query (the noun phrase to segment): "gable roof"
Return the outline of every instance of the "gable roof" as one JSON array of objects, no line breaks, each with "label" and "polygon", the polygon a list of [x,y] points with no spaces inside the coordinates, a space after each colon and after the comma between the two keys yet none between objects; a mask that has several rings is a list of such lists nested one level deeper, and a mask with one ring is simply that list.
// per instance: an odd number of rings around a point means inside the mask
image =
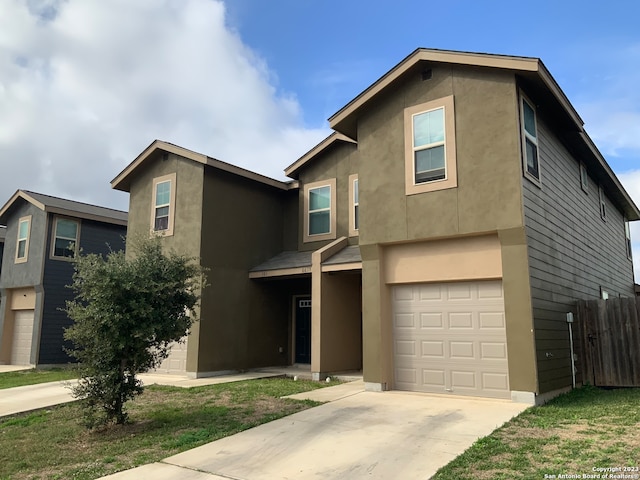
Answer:
[{"label": "gable roof", "polygon": [[292,188],[297,188],[297,183],[293,182],[283,182],[236,166],[173,144],[159,140],[155,140],[111,181],[111,188],[128,192],[130,189],[131,178],[135,171],[150,160],[156,152],[161,151],[174,154],[198,163],[205,165],[267,185],[283,190],[288,190]]},{"label": "gable roof", "polygon": [[5,224],[9,213],[14,204],[21,199],[29,203],[46,212],[93,220],[113,224],[127,226],[127,212],[122,211],[61,198],[24,190],[17,190],[14,194],[5,204],[0,210],[0,222]]},{"label": "gable roof", "polygon": [[568,145],[573,148],[596,175],[599,182],[603,185],[608,196],[622,209],[628,220],[640,220],[640,211],[622,185],[583,127],[583,121],[553,77],[539,58],[418,48],[328,119],[330,127],[341,134],[357,140],[357,117],[362,108],[390,87],[406,73],[421,64],[441,63],[500,69],[514,72],[549,99],[559,117],[569,126],[565,135]]},{"label": "gable roof", "polygon": [[297,178],[297,174],[300,168],[313,158],[323,151],[334,145],[338,142],[357,144],[356,141],[338,132],[332,132],[331,134],[293,163],[285,169],[285,174],[292,178]]}]

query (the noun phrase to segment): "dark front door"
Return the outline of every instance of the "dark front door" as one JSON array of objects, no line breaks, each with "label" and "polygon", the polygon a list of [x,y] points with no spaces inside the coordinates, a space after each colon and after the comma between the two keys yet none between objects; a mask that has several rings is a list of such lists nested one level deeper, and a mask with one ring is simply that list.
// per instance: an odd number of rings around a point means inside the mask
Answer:
[{"label": "dark front door", "polygon": [[296,297],[295,322],[295,363],[310,364],[311,362],[311,297]]}]

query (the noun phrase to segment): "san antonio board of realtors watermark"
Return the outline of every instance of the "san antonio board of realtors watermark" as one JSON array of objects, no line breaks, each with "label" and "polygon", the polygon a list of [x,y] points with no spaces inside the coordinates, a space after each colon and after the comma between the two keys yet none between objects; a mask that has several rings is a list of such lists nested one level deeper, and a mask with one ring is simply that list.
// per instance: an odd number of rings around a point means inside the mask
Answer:
[{"label": "san antonio board of realtors watermark", "polygon": [[636,466],[631,467],[627,466],[623,466],[621,467],[592,467],[590,472],[578,473],[545,474],[543,479],[552,479],[556,480],[567,479],[600,479],[615,480],[619,479],[628,480],[636,480],[640,479],[640,467]]}]

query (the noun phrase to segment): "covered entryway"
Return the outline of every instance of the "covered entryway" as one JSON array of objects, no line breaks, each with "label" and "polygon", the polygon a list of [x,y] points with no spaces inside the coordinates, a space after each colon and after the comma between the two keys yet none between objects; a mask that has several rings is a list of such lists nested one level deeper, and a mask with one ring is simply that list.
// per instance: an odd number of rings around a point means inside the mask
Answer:
[{"label": "covered entryway", "polygon": [[393,349],[395,388],[401,390],[501,398],[510,398],[503,291],[501,280],[397,285],[392,287]]},{"label": "covered entryway", "polygon": [[10,363],[13,365],[28,365],[31,363],[30,359],[31,355],[34,321],[34,310],[17,310],[13,312],[13,333]]}]

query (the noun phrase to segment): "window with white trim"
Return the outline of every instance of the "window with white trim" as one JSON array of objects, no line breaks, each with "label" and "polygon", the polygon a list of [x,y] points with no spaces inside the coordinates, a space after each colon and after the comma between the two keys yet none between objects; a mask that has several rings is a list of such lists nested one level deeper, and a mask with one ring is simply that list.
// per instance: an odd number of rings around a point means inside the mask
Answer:
[{"label": "window with white trim", "polygon": [[349,175],[349,206],[350,210],[349,217],[349,236],[359,236],[359,180],[357,174]]},{"label": "window with white trim", "polygon": [[453,95],[443,98],[406,108],[404,112],[405,128],[405,151],[406,193],[408,195],[456,187],[457,182],[454,107]]},{"label": "window with white trim", "polygon": [[335,178],[324,181],[316,182],[305,185],[304,190],[304,223],[303,242],[319,241],[336,238],[335,198],[336,182]]},{"label": "window with white trim", "polygon": [[526,176],[538,184],[540,183],[540,170],[538,148],[538,133],[535,108],[531,102],[521,95],[521,121],[522,133],[523,155],[523,167]]},{"label": "window with white trim", "polygon": [[175,202],[176,174],[174,173],[153,179],[153,193],[151,215],[151,232],[158,233],[164,235],[173,235],[175,210]]},{"label": "window with white trim", "polygon": [[51,257],[55,258],[67,259],[75,257],[77,250],[80,226],[78,221],[60,217],[56,217],[54,223],[54,231]]},{"label": "window with white trim", "polygon": [[23,217],[19,218],[18,227],[16,250],[15,263],[25,263],[28,259],[28,254],[30,234],[31,215]]}]

